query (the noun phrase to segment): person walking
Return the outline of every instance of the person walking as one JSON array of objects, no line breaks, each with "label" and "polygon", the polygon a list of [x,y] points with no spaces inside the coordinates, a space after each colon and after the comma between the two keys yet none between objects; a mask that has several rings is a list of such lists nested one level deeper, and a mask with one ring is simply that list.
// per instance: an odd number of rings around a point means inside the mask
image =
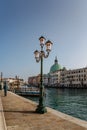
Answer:
[{"label": "person walking", "polygon": [[7,84],[5,80],[4,85],[4,96],[7,96]]}]

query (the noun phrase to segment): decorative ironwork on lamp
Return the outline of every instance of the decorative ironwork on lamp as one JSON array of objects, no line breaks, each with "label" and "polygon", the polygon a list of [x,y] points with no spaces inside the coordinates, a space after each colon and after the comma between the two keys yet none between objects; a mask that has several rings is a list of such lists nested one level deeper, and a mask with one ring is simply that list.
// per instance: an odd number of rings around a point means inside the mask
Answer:
[{"label": "decorative ironwork on lamp", "polygon": [[[39,104],[37,107],[36,112],[39,113],[43,114],[43,113],[47,112],[47,110],[44,103],[44,92],[43,79],[43,58],[47,58],[48,57],[51,50],[52,44],[53,44],[50,40],[46,41],[46,39],[42,36],[39,38],[41,49],[40,51],[36,50],[34,51],[36,62],[42,61],[41,62],[41,73],[40,86],[40,91]],[[44,45],[46,46],[46,55],[43,49]]]}]

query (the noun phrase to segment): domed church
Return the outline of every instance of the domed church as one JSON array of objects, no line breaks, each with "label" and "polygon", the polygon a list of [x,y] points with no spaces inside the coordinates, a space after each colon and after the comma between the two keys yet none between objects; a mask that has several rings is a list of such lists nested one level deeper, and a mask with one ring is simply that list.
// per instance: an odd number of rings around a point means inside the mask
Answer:
[{"label": "domed church", "polygon": [[63,69],[63,67],[61,67],[61,66],[58,62],[57,57],[55,57],[54,64],[51,66],[49,74],[49,78],[48,83],[50,86],[54,86],[59,84],[60,82],[60,74]]},{"label": "domed church", "polygon": [[55,63],[51,66],[50,71],[50,73],[54,73],[55,72],[63,69],[59,63],[58,65],[58,61],[56,56],[54,62]]}]

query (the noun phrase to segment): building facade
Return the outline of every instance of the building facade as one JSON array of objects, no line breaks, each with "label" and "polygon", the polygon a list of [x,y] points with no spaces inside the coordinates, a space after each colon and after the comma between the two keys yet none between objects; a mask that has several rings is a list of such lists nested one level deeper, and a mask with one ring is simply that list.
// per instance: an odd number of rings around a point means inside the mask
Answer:
[{"label": "building facade", "polygon": [[52,86],[59,86],[60,85],[61,77],[61,72],[63,69],[59,63],[58,64],[57,56],[54,61],[54,64],[51,66],[49,74],[49,85]]},{"label": "building facade", "polygon": [[70,70],[65,70],[61,72],[61,81],[60,82],[61,86],[72,87],[87,87],[87,67],[78,69]]},{"label": "building facade", "polygon": [[[78,87],[76,88],[83,87],[87,87],[87,67],[77,69],[69,70],[68,70],[64,67],[60,67],[62,66],[58,63],[57,56],[54,61],[54,63],[50,68],[50,70],[48,74],[44,74],[43,77],[43,84],[46,86],[56,87],[54,86],[59,87]],[[35,76],[29,77],[28,82],[30,84],[39,85],[40,83],[40,75]]]}]

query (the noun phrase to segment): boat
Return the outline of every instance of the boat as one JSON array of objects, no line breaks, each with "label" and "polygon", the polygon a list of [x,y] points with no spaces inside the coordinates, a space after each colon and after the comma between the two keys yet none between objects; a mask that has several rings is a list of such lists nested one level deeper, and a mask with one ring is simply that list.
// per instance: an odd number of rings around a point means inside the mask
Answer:
[{"label": "boat", "polygon": [[32,87],[23,87],[25,88],[22,87],[20,88],[15,89],[15,93],[21,96],[33,96],[38,97],[40,94],[40,92],[38,88]]},{"label": "boat", "polygon": [[24,92],[20,91],[20,92],[15,93],[21,96],[39,96],[40,94],[40,92],[38,91],[28,91]]}]

